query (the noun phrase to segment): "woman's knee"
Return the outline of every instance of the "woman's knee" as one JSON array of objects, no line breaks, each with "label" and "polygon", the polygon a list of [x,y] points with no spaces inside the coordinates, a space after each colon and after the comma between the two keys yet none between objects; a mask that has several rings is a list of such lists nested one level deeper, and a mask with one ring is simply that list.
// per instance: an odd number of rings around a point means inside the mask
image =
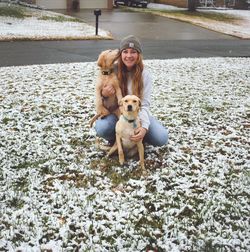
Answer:
[{"label": "woman's knee", "polygon": [[145,141],[154,146],[159,146],[159,147],[167,144],[168,142],[169,137],[168,134],[168,129],[167,129],[154,118],[152,116],[150,119],[150,125],[149,130],[146,136]]},{"label": "woman's knee", "polygon": [[146,138],[146,142],[147,142],[155,147],[160,147],[166,145],[168,142],[168,133],[167,129],[164,129],[159,132],[155,132],[155,134],[151,134],[150,136]]},{"label": "woman's knee", "polygon": [[155,142],[154,146],[159,146],[159,147],[167,144],[168,142],[168,130],[164,128],[160,133],[161,134],[158,134],[154,140]]},{"label": "woman's knee", "polygon": [[115,115],[111,114],[101,119],[99,119],[96,121],[95,128],[97,136],[101,137],[107,140],[113,140],[115,136],[115,126],[117,121],[117,117]]}]

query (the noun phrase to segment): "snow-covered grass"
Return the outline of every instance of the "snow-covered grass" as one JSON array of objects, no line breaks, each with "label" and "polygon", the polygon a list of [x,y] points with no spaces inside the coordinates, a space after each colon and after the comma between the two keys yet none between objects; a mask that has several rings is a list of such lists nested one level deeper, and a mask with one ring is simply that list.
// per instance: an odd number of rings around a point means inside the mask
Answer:
[{"label": "snow-covered grass", "polygon": [[54,40],[77,39],[111,39],[112,37],[110,33],[101,29],[98,29],[98,36],[95,35],[95,27],[88,24],[79,19],[80,20],[65,15],[44,10],[24,7],[23,6],[13,5],[7,6],[6,3],[0,3],[0,11],[2,7],[2,12],[0,12],[0,27],[1,25],[0,34],[0,41],[11,40],[49,40],[54,39]]},{"label": "snow-covered grass", "polygon": [[153,60],[145,62],[153,74],[154,86],[152,112],[170,131],[170,145],[159,148],[146,146],[146,166],[150,174],[143,178],[138,171],[138,161],[130,160],[121,168],[116,157],[106,158],[104,153],[94,147],[95,132],[87,124],[94,112],[94,80],[96,76],[96,62],[84,63],[6,67],[0,68],[0,240],[0,251],[39,251],[43,250],[64,251],[144,251],[155,248],[160,251],[250,251],[250,215],[249,194],[250,190],[249,149],[249,118],[250,58],[210,58],[203,59]]},{"label": "snow-covered grass", "polygon": [[[104,153],[94,147],[95,132],[87,124],[94,112],[94,80],[96,76],[96,62],[71,64],[42,65],[0,68],[0,251],[40,251],[44,250],[63,251],[142,251],[155,248],[159,251],[250,251],[249,198],[250,173],[249,168],[249,118],[250,60],[246,58],[212,58],[206,59],[154,60],[145,62],[154,75],[154,101],[152,105],[152,112],[170,131],[170,145],[160,148],[146,146],[146,166],[150,173],[149,177],[141,177],[136,160],[128,160],[124,167],[120,167],[117,157],[107,159]],[[51,18],[66,16],[33,9],[31,14],[23,18],[0,17],[0,39],[40,39],[89,38],[95,34],[95,29],[84,23],[68,22],[52,22]],[[223,27],[223,32],[236,29],[241,34],[248,30],[247,15],[245,21],[239,25],[226,28],[224,23],[216,24],[216,27]],[[108,33],[100,31],[100,37],[108,37]]]},{"label": "snow-covered grass", "polygon": [[244,10],[222,9],[197,9],[197,15],[193,12],[191,16],[185,8],[180,8],[168,5],[150,3],[146,9],[131,8],[136,11],[149,11],[154,13],[160,15],[175,19],[180,20],[194,24],[206,28],[223,33],[245,39],[250,39],[250,10]]}]

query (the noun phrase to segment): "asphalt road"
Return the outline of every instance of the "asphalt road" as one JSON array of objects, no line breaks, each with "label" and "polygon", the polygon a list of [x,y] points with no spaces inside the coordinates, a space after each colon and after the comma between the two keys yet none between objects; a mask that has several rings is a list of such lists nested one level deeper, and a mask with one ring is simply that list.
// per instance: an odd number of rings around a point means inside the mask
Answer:
[{"label": "asphalt road", "polygon": [[[0,42],[0,66],[11,66],[40,64],[96,61],[99,53],[103,50],[110,48],[118,48],[120,39],[129,34],[133,34],[139,37],[142,42],[144,59],[163,59],[189,57],[250,57],[250,40],[241,40],[234,37],[207,30],[200,27],[166,18],[150,15],[152,14],[130,12],[117,9],[113,11],[102,11],[99,27],[111,31],[115,39],[114,40],[72,41],[42,41],[4,42]],[[80,17],[90,24],[94,24],[95,18],[93,14],[93,10],[82,10],[81,12],[73,13],[73,15]]]},{"label": "asphalt road", "polygon": [[[117,48],[119,45],[119,41],[116,40],[112,41],[52,41],[48,42],[44,41],[40,42],[0,42],[0,66],[12,66],[38,64],[60,63],[75,62],[83,62],[96,61],[99,53],[103,50],[110,48]],[[242,40],[190,40],[186,41],[182,40],[170,41],[160,41],[148,40],[143,42],[143,51],[144,59],[164,59],[188,57],[250,57],[250,41]]]},{"label": "asphalt road", "polygon": [[[99,17],[99,27],[105,30],[110,31],[115,39],[119,40],[128,34],[134,34],[142,40],[202,40],[225,39],[234,39],[233,37],[209,30],[183,22],[156,15],[150,13],[146,13],[129,11],[129,9],[118,8],[111,10],[102,10],[101,14]],[[60,13],[67,14],[82,19],[86,22],[94,26],[96,19],[94,14],[94,10],[88,9],[83,9],[78,12],[72,12],[70,13],[65,10],[54,10]]]}]

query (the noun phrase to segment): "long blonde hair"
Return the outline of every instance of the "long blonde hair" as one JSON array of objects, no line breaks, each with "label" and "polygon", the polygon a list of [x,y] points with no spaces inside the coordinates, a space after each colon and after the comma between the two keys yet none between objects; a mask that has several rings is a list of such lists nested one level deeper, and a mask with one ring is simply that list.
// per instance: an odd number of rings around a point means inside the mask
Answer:
[{"label": "long blonde hair", "polygon": [[[138,96],[141,100],[143,97],[143,81],[142,74],[144,67],[142,59],[142,55],[139,53],[138,54],[138,59],[132,71],[132,94]],[[128,73],[127,68],[123,62],[120,54],[120,56],[118,59],[118,67],[117,76],[120,82],[120,87],[122,91],[122,95],[125,96],[128,94],[127,81],[128,83]]]}]

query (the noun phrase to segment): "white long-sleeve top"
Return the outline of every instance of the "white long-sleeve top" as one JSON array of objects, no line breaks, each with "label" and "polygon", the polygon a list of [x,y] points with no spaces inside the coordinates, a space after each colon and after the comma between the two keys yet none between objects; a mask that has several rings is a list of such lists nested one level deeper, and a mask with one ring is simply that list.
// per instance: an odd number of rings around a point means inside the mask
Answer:
[{"label": "white long-sleeve top", "polygon": [[[143,91],[143,96],[141,102],[141,110],[139,114],[139,119],[140,117],[141,123],[143,128],[148,129],[150,124],[149,116],[150,114],[151,92],[152,94],[152,78],[150,73],[145,66],[144,69],[142,73],[143,83],[144,86]],[[128,81],[128,94],[131,95],[132,95],[132,80],[131,76],[129,76]]]}]

